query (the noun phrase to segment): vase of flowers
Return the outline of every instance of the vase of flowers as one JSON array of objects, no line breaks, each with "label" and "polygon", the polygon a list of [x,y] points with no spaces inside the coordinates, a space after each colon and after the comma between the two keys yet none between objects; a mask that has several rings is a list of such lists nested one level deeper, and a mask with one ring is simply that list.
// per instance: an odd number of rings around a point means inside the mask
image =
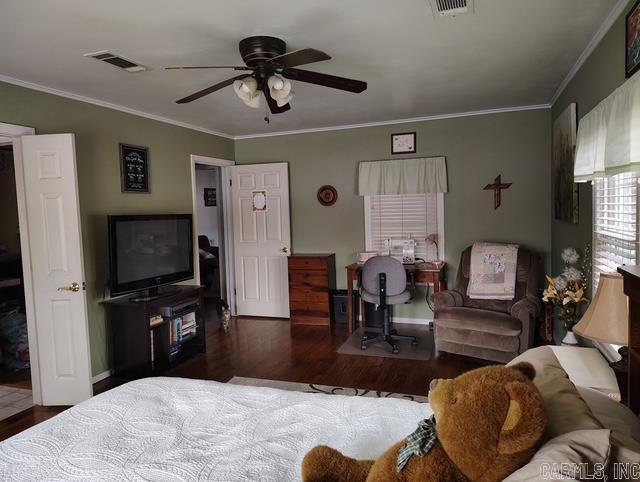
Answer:
[{"label": "vase of flowers", "polygon": [[543,294],[543,301],[552,303],[554,307],[555,315],[563,324],[563,326],[567,333],[561,343],[569,345],[577,345],[578,342],[572,330],[579,320],[582,315],[581,304],[588,304],[589,300],[585,297],[586,285],[586,279],[584,273],[576,267],[580,257],[575,248],[565,248],[562,252],[561,256],[565,265],[564,269],[560,275],[553,277],[546,275],[548,285]]}]

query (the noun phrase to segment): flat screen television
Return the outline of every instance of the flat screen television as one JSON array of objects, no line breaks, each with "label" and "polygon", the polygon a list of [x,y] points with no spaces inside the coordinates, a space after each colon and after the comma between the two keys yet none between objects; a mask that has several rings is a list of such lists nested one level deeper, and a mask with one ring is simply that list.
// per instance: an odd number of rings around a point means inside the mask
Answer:
[{"label": "flat screen television", "polygon": [[158,287],[192,278],[194,274],[192,224],[192,216],[187,214],[161,215],[126,215],[108,216],[110,279],[111,296],[147,290],[146,296],[142,297],[140,301],[158,296]]}]

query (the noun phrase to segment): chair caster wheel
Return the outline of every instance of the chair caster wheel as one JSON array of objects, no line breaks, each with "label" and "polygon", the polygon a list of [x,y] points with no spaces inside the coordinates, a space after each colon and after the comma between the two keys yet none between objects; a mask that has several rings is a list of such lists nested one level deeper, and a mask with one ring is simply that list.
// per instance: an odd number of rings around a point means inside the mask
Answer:
[{"label": "chair caster wheel", "polygon": [[367,346],[365,345],[361,345],[361,350],[366,350],[367,348]]},{"label": "chair caster wheel", "polygon": [[392,354],[398,354],[399,352],[399,350],[397,346],[393,346],[392,350]]},{"label": "chair caster wheel", "polygon": [[418,341],[415,339],[411,341],[411,344],[414,346],[418,345]]}]

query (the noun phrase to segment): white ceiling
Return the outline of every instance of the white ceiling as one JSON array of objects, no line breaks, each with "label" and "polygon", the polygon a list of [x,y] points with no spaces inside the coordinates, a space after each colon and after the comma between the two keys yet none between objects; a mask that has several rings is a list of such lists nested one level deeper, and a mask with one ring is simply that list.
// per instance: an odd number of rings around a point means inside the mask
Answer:
[{"label": "white ceiling", "polygon": [[[3,0],[0,26],[0,74],[160,116],[234,136],[384,121],[499,108],[546,104],[616,4],[616,0],[475,0],[475,14],[448,18],[434,17],[428,0],[239,0],[115,0],[105,1],[69,0]],[[163,71],[168,65],[242,64],[237,46],[239,39],[260,33],[285,38],[289,50],[310,47],[326,51],[333,59],[301,68],[368,81],[369,87],[363,94],[354,94],[297,82],[290,112],[272,116],[269,126],[263,121],[264,111],[245,107],[230,87],[189,104],[178,105],[173,101],[237,74],[232,71]],[[151,68],[147,72],[131,74],[82,55],[107,49]]]}]

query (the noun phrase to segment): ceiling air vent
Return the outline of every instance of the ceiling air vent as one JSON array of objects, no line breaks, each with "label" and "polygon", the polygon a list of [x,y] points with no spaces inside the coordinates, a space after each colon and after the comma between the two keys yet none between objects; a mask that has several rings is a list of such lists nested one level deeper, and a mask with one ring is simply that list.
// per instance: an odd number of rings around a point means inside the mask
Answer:
[{"label": "ceiling air vent", "polygon": [[432,7],[435,15],[436,13],[440,16],[454,16],[473,12],[473,0],[431,0]]},{"label": "ceiling air vent", "polygon": [[147,68],[141,65],[135,63],[119,55],[106,51],[101,51],[92,53],[84,54],[85,57],[90,57],[100,61],[105,62],[131,73],[139,72],[147,70]]}]

